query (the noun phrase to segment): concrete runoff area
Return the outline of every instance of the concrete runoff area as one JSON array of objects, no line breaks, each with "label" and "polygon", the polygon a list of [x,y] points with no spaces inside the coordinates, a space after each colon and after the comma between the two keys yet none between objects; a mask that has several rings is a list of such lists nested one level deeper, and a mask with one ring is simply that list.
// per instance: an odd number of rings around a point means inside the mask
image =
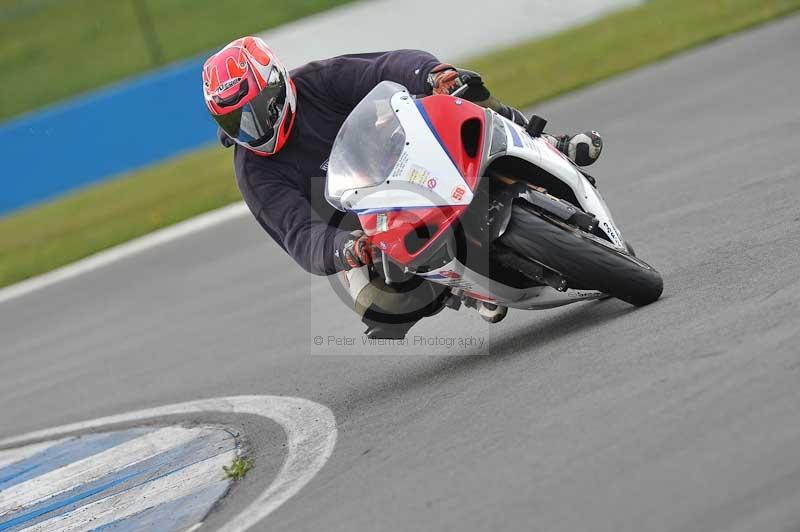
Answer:
[{"label": "concrete runoff area", "polygon": [[[484,338],[483,347],[448,347],[447,341],[417,348],[377,346],[371,352],[396,356],[348,356],[346,348],[331,346],[331,356],[315,354],[314,336],[359,337],[362,327],[330,291],[327,280],[308,277],[249,219],[237,219],[0,305],[0,403],[0,436],[164,403],[235,394],[267,394],[303,397],[331,408],[340,431],[333,455],[312,481],[265,520],[271,530],[649,530],[793,530],[800,522],[800,398],[797,393],[800,290],[800,163],[797,158],[800,17],[793,16],[539,106],[535,111],[550,120],[550,131],[599,129],[607,143],[602,161],[590,169],[622,230],[641,256],[664,274],[665,292],[661,301],[639,310],[614,300],[581,304],[546,312],[511,312],[507,320],[490,328],[472,313],[446,311],[414,327],[412,335],[424,338]],[[270,474],[255,467],[246,482]]]}]

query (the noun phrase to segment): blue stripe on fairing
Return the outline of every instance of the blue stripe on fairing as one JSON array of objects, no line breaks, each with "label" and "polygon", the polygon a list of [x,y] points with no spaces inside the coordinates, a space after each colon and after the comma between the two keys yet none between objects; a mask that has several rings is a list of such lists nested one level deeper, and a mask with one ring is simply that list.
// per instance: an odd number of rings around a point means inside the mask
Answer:
[{"label": "blue stripe on fairing", "polygon": [[79,493],[67,499],[45,505],[35,510],[23,514],[4,522],[0,523],[0,531],[4,531],[30,521],[51,512],[81,501],[123,482],[137,473],[132,473],[127,477],[123,477],[99,486],[87,491]]},{"label": "blue stripe on fairing", "polygon": [[421,100],[415,100],[415,103],[422,117],[426,123],[428,127],[444,151],[453,164],[457,172],[461,175],[460,169],[458,171],[458,166],[447,148],[444,144],[436,129],[433,124],[422,103]]},{"label": "blue stripe on fairing", "polygon": [[[440,206],[434,205],[426,205],[422,206],[393,207],[383,208],[376,208],[354,209],[350,211],[360,215],[364,214],[387,213],[385,212],[401,211],[415,209],[429,209],[434,208]],[[444,208],[450,205],[442,205]]]},{"label": "blue stripe on fairing", "polygon": [[514,146],[519,147],[523,147],[523,144],[521,139],[518,133],[514,127],[509,125],[506,125],[506,127],[509,131],[512,137],[513,142]]},{"label": "blue stripe on fairing", "polygon": [[216,501],[223,497],[229,488],[228,481],[219,481],[209,486],[191,494],[142,511],[99,527],[92,529],[92,532],[133,532],[143,530],[184,530],[198,523],[202,522]]},{"label": "blue stripe on fairing", "polygon": [[59,444],[45,449],[34,455],[0,469],[0,491],[14,485],[44,474],[87,457],[94,455],[143,435],[152,429],[133,429],[124,431],[119,431],[100,434],[90,434],[69,439]]},{"label": "blue stripe on fairing", "polygon": [[[122,493],[136,487],[163,477],[190,466],[238,447],[235,438],[229,433],[223,430],[215,430],[183,445],[159,454],[155,456],[67,491],[43,502],[11,515],[18,515],[22,512],[29,517],[26,522],[26,526],[30,526],[58,515],[63,515],[95,500]],[[101,491],[96,488],[104,486]],[[39,510],[49,508],[43,512]]]}]

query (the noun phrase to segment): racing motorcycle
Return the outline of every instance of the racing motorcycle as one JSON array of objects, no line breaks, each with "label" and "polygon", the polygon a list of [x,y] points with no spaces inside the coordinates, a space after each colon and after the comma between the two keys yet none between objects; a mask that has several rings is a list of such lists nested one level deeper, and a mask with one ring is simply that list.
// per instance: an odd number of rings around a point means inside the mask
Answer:
[{"label": "racing motorcycle", "polygon": [[592,179],[541,136],[547,121],[535,115],[524,128],[496,113],[459,98],[457,94],[414,98],[401,84],[385,81],[375,87],[350,114],[334,141],[327,172],[326,200],[338,210],[355,213],[376,251],[375,268],[388,284],[407,281],[414,275],[449,287],[448,306],[457,309],[462,305],[476,309],[489,322],[502,320],[509,308],[534,310],[551,308],[580,301],[614,297],[640,307],[658,300],[664,286],[659,272],[638,257],[624,239]]}]

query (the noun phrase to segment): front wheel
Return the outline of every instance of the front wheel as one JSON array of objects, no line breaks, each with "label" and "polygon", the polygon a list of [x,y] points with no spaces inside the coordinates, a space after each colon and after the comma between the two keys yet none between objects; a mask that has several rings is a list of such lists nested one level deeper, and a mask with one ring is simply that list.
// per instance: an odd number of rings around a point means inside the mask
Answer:
[{"label": "front wheel", "polygon": [[512,207],[512,213],[506,232],[498,239],[500,243],[521,255],[554,271],[583,288],[597,290],[637,306],[643,306],[658,300],[663,290],[663,281],[661,275],[645,262],[612,246],[606,241],[560,221],[538,213],[529,206],[517,202]]}]

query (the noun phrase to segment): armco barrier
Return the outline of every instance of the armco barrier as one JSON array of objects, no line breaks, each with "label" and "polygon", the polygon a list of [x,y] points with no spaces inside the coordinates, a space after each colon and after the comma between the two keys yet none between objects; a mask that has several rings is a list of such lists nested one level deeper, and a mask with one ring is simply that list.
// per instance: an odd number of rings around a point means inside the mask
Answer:
[{"label": "armco barrier", "polygon": [[2,176],[0,180],[0,214],[49,198],[122,172],[135,169],[215,141],[215,125],[206,112],[201,89],[201,68],[205,57],[198,57],[126,81],[15,119],[0,125],[0,153],[2,157]]}]

